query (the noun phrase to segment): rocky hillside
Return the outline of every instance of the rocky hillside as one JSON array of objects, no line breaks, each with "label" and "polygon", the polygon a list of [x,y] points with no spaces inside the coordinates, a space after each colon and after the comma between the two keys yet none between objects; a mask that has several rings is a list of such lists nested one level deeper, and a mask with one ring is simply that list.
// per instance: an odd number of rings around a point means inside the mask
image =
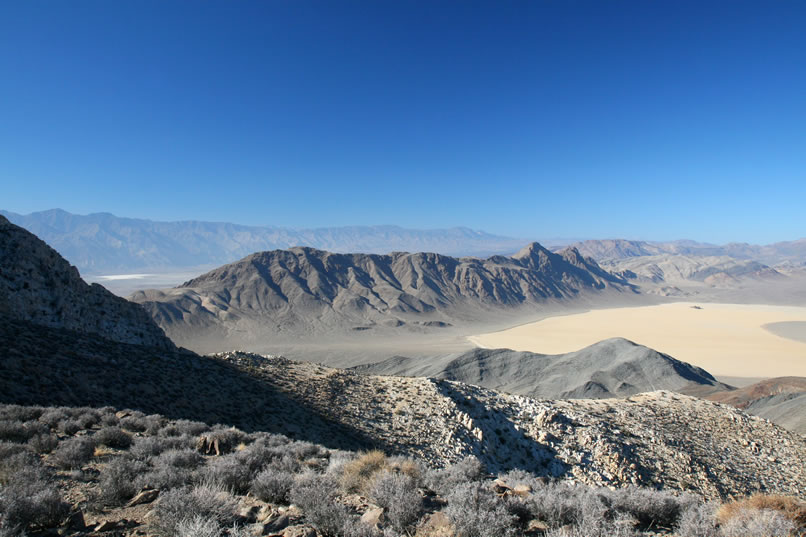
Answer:
[{"label": "rocky hillside", "polygon": [[781,377],[767,380],[732,391],[712,394],[706,397],[711,400],[731,405],[775,422],[793,431],[806,435],[806,377]]},{"label": "rocky hillside", "polygon": [[336,421],[350,425],[393,452],[416,456],[438,467],[474,454],[494,472],[518,467],[543,476],[563,477],[591,485],[625,486],[629,484],[695,491],[707,497],[722,497],[761,490],[803,495],[806,478],[806,440],[763,419],[746,414],[734,408],[667,391],[644,393],[626,399],[574,400],[539,400],[444,380],[361,375],[316,365],[240,353],[225,353],[216,357],[252,368],[252,374],[276,385],[278,390],[306,401],[305,405]]},{"label": "rocky hillside", "polygon": [[549,301],[609,292],[634,294],[634,289],[622,279],[603,270],[594,262],[571,249],[555,254],[534,242],[512,257],[495,256],[487,259],[450,257],[432,253],[394,253],[387,255],[340,254],[305,248],[256,253],[230,265],[226,265],[169,290],[149,290],[136,293],[130,299],[143,305],[174,340],[193,349],[194,340],[213,333],[223,348],[242,347],[233,344],[282,334],[315,333],[335,328],[357,331],[387,327],[444,327],[459,320],[483,317],[485,311],[543,304]]},{"label": "rocky hillside", "polygon": [[437,379],[362,375],[312,364],[242,353],[228,353],[206,357],[183,351],[154,352],[143,346],[122,344],[76,332],[11,320],[0,324],[0,346],[5,349],[0,365],[0,403],[132,408],[178,418],[235,425],[250,431],[265,430],[334,447],[354,449],[377,447],[386,452],[416,456],[434,466],[443,466],[474,454],[494,472],[522,468],[543,476],[553,476],[595,485],[624,486],[630,484],[696,491],[710,498],[760,490],[804,495],[806,443],[803,438],[734,408],[666,391],[637,395],[627,399],[575,400],[540,400]]},{"label": "rocky hillside", "polygon": [[98,284],[89,285],[82,280],[77,269],[72,266],[53,249],[35,236],[0,216],[0,313],[3,317],[21,320],[52,327],[58,327],[96,335],[115,341],[166,348],[174,347],[141,306],[115,296]]},{"label": "rocky hillside", "polygon": [[539,398],[591,398],[624,397],[642,392],[664,390],[696,394],[729,389],[704,370],[622,338],[613,338],[595,344],[576,352],[557,355],[547,355],[503,349],[476,349],[462,354],[428,358],[394,357],[378,363],[359,366],[352,369],[364,374],[420,376],[452,380],[505,392]]},{"label": "rocky hillside", "polygon": [[378,451],[362,453],[334,450],[264,432],[252,433],[128,410],[0,405],[0,479],[0,531],[6,537],[73,535],[121,537],[239,537],[265,535],[277,537],[566,537],[570,535],[590,537],[720,537],[742,535],[796,536],[806,530],[806,504],[795,498],[761,494],[716,504],[696,495],[646,488],[591,487],[532,475],[521,470],[491,476],[473,456],[445,469],[427,469],[417,459],[387,456]]}]

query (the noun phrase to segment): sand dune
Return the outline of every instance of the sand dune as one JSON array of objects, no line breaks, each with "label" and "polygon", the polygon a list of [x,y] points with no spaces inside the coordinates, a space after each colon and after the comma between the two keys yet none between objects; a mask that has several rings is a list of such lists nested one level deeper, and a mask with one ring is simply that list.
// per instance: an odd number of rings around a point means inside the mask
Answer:
[{"label": "sand dune", "polygon": [[580,314],[554,317],[502,331],[474,336],[468,339],[477,346],[488,348],[509,348],[515,350],[554,354],[571,352],[607,338],[623,337],[703,368],[717,376],[765,378],[783,376],[806,376],[806,343],[778,336],[762,326],[774,323],[798,323],[806,321],[806,307],[793,307],[758,305],[674,303],[652,306],[596,310]]}]

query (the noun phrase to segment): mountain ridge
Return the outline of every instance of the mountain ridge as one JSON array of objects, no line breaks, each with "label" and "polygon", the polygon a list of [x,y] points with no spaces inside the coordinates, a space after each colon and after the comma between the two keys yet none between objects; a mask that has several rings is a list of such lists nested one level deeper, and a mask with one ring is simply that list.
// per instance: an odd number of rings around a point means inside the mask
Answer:
[{"label": "mountain ridge", "polygon": [[197,344],[203,333],[215,332],[216,338],[237,341],[238,333],[264,339],[280,332],[320,333],[330,329],[355,330],[408,326],[445,326],[480,316],[483,312],[567,300],[578,296],[607,292],[636,294],[635,288],[621,278],[601,269],[595,262],[583,258],[573,248],[556,255],[537,243],[532,243],[511,257],[495,256],[485,259],[469,257],[457,258],[434,253],[348,254],[334,253],[305,247],[259,252],[213,270],[172,289],[138,291],[129,298],[143,306],[171,337],[187,346]]},{"label": "mountain ridge", "polygon": [[662,241],[653,241],[618,239],[587,240],[569,244],[581,252],[585,256],[593,258],[598,262],[622,260],[637,257],[665,255],[682,255],[700,257],[728,257],[740,260],[751,260],[770,265],[786,263],[806,264],[806,237],[789,241],[783,241],[762,245],[735,242],[719,245],[688,240]]},{"label": "mountain ridge", "polygon": [[[389,453],[415,456],[438,468],[474,455],[495,472],[519,468],[550,478],[560,478],[581,483],[619,487],[637,485],[694,491],[709,499],[756,490],[803,495],[805,445],[803,438],[763,420],[727,406],[666,391],[638,394],[625,399],[577,400],[537,400],[446,380],[365,375],[272,356],[235,352],[204,356],[170,346],[163,348],[116,340],[115,324],[102,324],[96,333],[67,326],[38,324],[5,308],[0,313],[0,345],[4,350],[0,364],[0,403],[130,408],[156,411],[174,417],[235,425],[252,430],[265,430],[350,449],[381,448]],[[19,255],[7,256],[6,240],[1,260],[23,266],[44,258],[39,251],[47,246],[13,224],[3,224],[2,235],[17,234],[29,247],[12,251]],[[534,245],[518,260],[521,271],[526,265],[558,267],[565,259]],[[60,278],[69,264],[50,248],[48,262],[41,266],[42,277]],[[74,302],[85,302],[98,292],[86,284],[75,287]],[[43,286],[39,303],[61,296],[63,285]],[[568,257],[576,260],[579,254],[569,250]],[[90,316],[96,306],[88,301]],[[3,276],[17,274],[4,269]]]}]

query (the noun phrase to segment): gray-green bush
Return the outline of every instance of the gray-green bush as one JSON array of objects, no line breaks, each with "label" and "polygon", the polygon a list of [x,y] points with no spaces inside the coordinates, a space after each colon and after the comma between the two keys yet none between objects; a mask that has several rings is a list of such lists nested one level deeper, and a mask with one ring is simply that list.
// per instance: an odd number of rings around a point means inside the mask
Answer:
[{"label": "gray-green bush", "polygon": [[311,473],[298,476],[290,491],[289,496],[292,503],[300,507],[306,519],[323,533],[328,536],[336,536],[340,534],[345,526],[350,521],[350,517],[345,507],[335,502],[339,485],[337,480],[330,476]]},{"label": "gray-green bush", "polygon": [[415,479],[410,476],[390,471],[383,471],[375,478],[370,490],[370,498],[379,506],[385,508],[385,514],[389,522],[398,532],[402,533],[415,524],[418,520],[422,512],[423,501],[418,491]]},{"label": "gray-green bush", "polygon": [[516,518],[510,514],[503,502],[484,484],[476,482],[468,482],[463,484],[455,486],[447,496],[448,506],[445,510],[445,514],[451,521],[458,537],[499,537],[514,536],[516,529]]},{"label": "gray-green bush", "polygon": [[276,504],[287,504],[289,493],[294,482],[295,474],[290,472],[270,468],[266,468],[255,476],[252,482],[251,491],[255,496],[264,501]]},{"label": "gray-green bush", "polygon": [[85,464],[92,458],[95,447],[95,443],[93,439],[88,437],[75,437],[62,441],[59,445],[50,455],[50,459],[58,468],[67,469],[79,468]]},{"label": "gray-green bush", "polygon": [[162,494],[154,510],[154,516],[151,526],[152,530],[159,535],[169,537],[176,535],[180,524],[198,517],[214,520],[220,528],[226,527],[235,523],[237,512],[237,502],[230,493],[219,486],[208,483],[204,483],[191,487],[185,487],[168,491]]},{"label": "gray-green bush", "polygon": [[97,431],[93,437],[97,444],[118,449],[127,449],[133,444],[132,436],[118,427],[112,426],[104,427]]}]

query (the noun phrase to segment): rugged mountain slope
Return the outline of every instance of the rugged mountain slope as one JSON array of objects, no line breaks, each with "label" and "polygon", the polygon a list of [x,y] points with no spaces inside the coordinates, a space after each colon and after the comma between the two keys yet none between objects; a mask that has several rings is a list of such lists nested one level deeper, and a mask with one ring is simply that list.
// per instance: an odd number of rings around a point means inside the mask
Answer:
[{"label": "rugged mountain slope", "polygon": [[686,393],[697,393],[730,389],[725,385],[720,383],[704,370],[622,338],[613,338],[595,344],[576,352],[558,355],[546,355],[502,349],[476,349],[462,354],[431,358],[416,358],[394,357],[382,362],[355,367],[356,372],[367,374],[421,376],[452,380],[505,392],[539,398],[590,398],[623,397],[638,393],[663,389]]},{"label": "rugged mountain slope", "polygon": [[24,215],[1,211],[8,219],[41,237],[85,273],[134,272],[222,265],[257,251],[305,246],[343,252],[354,251],[383,253],[393,250],[422,251],[438,251],[448,255],[484,255],[515,252],[524,241],[464,228],[429,230],[406,229],[394,226],[363,226],[295,230],[286,228],[244,226],[235,224],[193,221],[177,222],[158,222],[140,219],[122,218],[106,213],[75,215],[62,210],[56,209]]},{"label": "rugged mountain slope", "polygon": [[731,405],[770,420],[793,431],[806,435],[806,377],[781,377],[779,378],[767,379],[758,383],[728,392],[716,393],[706,396],[711,400]]},{"label": "rugged mountain slope", "polygon": [[59,327],[98,335],[115,341],[167,348],[174,347],[162,331],[140,306],[115,296],[99,285],[88,285],[80,277],[76,268],[72,266],[55,251],[37,237],[0,216],[0,316],[27,321],[52,327]]},{"label": "rugged mountain slope", "polygon": [[443,326],[465,319],[479,318],[485,311],[536,304],[604,291],[634,293],[634,289],[622,279],[603,270],[571,248],[556,255],[534,242],[512,257],[495,256],[487,259],[450,257],[431,253],[393,253],[388,255],[340,254],[305,248],[256,253],[232,264],[221,267],[173,289],[140,291],[131,296],[132,300],[143,305],[174,340],[192,349],[205,334],[215,333],[220,348],[231,348],[285,334],[318,333],[332,329],[349,330],[406,326]]}]

